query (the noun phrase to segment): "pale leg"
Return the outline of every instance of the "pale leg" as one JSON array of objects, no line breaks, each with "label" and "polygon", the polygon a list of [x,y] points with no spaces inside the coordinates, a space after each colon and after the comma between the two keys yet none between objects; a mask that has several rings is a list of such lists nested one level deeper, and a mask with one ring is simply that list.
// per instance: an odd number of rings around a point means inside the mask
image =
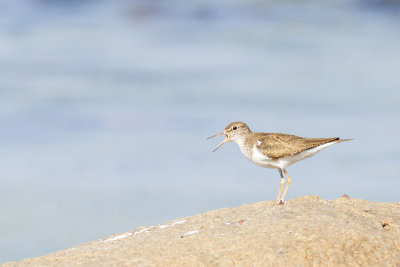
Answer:
[{"label": "pale leg", "polygon": [[278,169],[279,172],[281,177],[280,188],[278,193],[277,200],[279,202],[282,191],[285,181],[284,176],[283,178],[282,170],[280,169]]},{"label": "pale leg", "polygon": [[280,201],[280,203],[284,204],[284,201],[286,200],[284,200],[288,189],[291,182],[291,178],[288,175],[286,170],[284,168],[283,171],[284,173],[287,178],[287,182],[284,192]]}]

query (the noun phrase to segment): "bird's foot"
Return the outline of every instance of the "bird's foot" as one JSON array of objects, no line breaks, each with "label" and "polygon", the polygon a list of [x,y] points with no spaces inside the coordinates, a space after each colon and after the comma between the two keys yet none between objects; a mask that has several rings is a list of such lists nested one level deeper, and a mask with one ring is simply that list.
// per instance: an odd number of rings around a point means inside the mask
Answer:
[{"label": "bird's foot", "polygon": [[283,205],[287,202],[281,199],[278,201],[278,205]]}]

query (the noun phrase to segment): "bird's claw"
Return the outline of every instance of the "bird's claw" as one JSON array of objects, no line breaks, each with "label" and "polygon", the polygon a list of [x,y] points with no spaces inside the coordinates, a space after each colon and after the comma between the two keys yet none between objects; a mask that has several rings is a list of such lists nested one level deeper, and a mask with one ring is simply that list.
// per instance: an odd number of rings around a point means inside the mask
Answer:
[{"label": "bird's claw", "polygon": [[278,205],[283,205],[287,202],[281,199],[278,201]]}]

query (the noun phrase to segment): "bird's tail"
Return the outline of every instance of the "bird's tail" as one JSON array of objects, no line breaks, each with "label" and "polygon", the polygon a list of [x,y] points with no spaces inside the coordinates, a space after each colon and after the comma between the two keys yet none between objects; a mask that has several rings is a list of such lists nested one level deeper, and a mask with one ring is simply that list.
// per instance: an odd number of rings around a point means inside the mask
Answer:
[{"label": "bird's tail", "polygon": [[332,141],[337,143],[341,142],[350,141],[355,139],[339,139],[334,141]]}]

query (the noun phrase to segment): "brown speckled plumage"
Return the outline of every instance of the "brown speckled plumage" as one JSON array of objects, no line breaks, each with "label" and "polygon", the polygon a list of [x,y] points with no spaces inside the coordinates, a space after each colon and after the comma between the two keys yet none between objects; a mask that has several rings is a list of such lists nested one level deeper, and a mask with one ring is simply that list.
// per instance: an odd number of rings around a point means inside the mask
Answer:
[{"label": "brown speckled plumage", "polygon": [[[325,138],[306,138],[288,134],[276,133],[253,133],[245,123],[241,122],[233,122],[226,126],[224,131],[209,138],[224,134],[226,137],[216,148],[214,151],[227,142],[235,142],[247,159],[260,166],[268,168],[278,168],[281,178],[281,186],[278,195],[279,204],[283,204],[285,196],[291,180],[286,171],[286,167],[296,162],[312,156],[320,151],[333,144],[350,140],[352,139],[340,139],[339,137]],[[287,183],[281,199],[280,197],[285,180],[282,173],[283,172],[287,178]]]},{"label": "brown speckled plumage", "polygon": [[279,158],[293,155],[304,151],[330,142],[339,140],[339,137],[327,138],[305,138],[293,135],[288,134],[276,133],[254,133],[245,139],[245,145],[253,146],[257,141],[262,142],[258,145],[256,145],[259,150],[267,156],[271,158]]}]

